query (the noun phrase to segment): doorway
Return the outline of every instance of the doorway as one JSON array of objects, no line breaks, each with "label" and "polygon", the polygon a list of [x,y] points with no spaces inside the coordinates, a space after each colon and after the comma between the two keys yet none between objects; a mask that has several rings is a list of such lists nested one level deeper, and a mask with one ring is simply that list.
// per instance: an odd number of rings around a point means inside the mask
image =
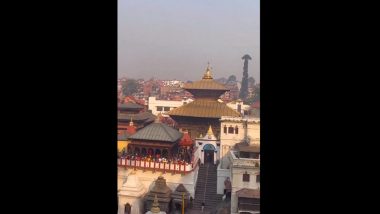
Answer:
[{"label": "doorway", "polygon": [[209,163],[214,164],[215,152],[216,151],[214,146],[211,144],[207,144],[203,147],[204,153],[204,162],[205,164]]}]

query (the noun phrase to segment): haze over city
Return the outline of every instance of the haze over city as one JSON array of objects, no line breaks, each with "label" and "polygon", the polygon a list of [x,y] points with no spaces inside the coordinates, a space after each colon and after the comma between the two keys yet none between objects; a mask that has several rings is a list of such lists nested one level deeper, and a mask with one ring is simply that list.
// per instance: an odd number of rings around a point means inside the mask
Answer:
[{"label": "haze over city", "polygon": [[213,71],[214,78],[228,77],[234,75],[241,81],[243,70],[243,55],[248,54],[253,58],[249,63],[249,75],[255,78],[256,82],[260,82],[260,0],[194,0],[190,1],[176,0],[118,0],[118,77],[141,78],[147,79],[152,77],[160,79],[195,80],[199,80],[202,76],[209,61]]}]

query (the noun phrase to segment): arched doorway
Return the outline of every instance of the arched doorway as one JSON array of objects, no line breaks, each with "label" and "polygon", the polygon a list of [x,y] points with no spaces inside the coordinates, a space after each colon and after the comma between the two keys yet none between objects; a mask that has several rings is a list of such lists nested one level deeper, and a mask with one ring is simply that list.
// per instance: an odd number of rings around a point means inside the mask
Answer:
[{"label": "arched doorway", "polygon": [[124,214],[131,214],[131,205],[128,203],[126,203],[125,206]]},{"label": "arched doorway", "polygon": [[213,165],[214,161],[214,157],[216,149],[212,144],[207,144],[203,147],[204,153],[204,163],[212,163]]}]

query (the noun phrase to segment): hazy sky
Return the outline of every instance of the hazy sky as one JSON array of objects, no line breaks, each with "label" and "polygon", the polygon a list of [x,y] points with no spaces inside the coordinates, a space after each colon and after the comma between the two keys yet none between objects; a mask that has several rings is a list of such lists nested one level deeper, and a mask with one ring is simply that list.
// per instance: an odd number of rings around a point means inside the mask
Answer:
[{"label": "hazy sky", "polygon": [[249,75],[254,77],[258,82],[260,77],[260,0],[118,0],[118,77],[142,78],[146,79],[152,77],[160,79],[195,80],[200,80],[209,61],[213,71],[214,78],[227,77],[233,73],[241,81],[243,70],[243,61],[241,57],[245,54],[249,54],[253,58],[249,63]]}]

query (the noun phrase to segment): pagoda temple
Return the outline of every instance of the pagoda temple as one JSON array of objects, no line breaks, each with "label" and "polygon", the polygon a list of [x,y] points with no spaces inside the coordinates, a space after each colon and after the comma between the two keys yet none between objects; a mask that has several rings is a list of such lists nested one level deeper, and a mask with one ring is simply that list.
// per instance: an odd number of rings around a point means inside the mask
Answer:
[{"label": "pagoda temple", "polygon": [[151,123],[155,120],[156,116],[155,116],[149,112],[145,111],[145,107],[135,103],[134,104],[131,100],[130,102],[119,104],[118,109],[118,128],[119,134],[124,134],[127,129],[128,126],[130,121],[133,120],[134,124],[135,125],[137,129],[139,129]]},{"label": "pagoda temple", "polygon": [[132,152],[133,155],[145,157],[148,156],[152,158],[169,158],[176,154],[178,150],[178,145],[183,135],[183,134],[175,129],[157,121],[141,129],[134,134],[128,137],[131,141],[128,145],[128,150]]},{"label": "pagoda temple", "polygon": [[242,116],[238,112],[229,107],[225,104],[218,101],[219,97],[229,90],[224,85],[214,81],[212,75],[210,67],[208,66],[202,80],[190,83],[186,83],[183,88],[194,96],[194,101],[172,110],[168,112],[168,115],[175,120],[181,131],[188,131],[188,132],[193,140],[201,134],[204,136],[207,132],[209,125],[211,125],[217,137],[220,133],[220,118],[223,116],[232,116],[237,117]]}]

